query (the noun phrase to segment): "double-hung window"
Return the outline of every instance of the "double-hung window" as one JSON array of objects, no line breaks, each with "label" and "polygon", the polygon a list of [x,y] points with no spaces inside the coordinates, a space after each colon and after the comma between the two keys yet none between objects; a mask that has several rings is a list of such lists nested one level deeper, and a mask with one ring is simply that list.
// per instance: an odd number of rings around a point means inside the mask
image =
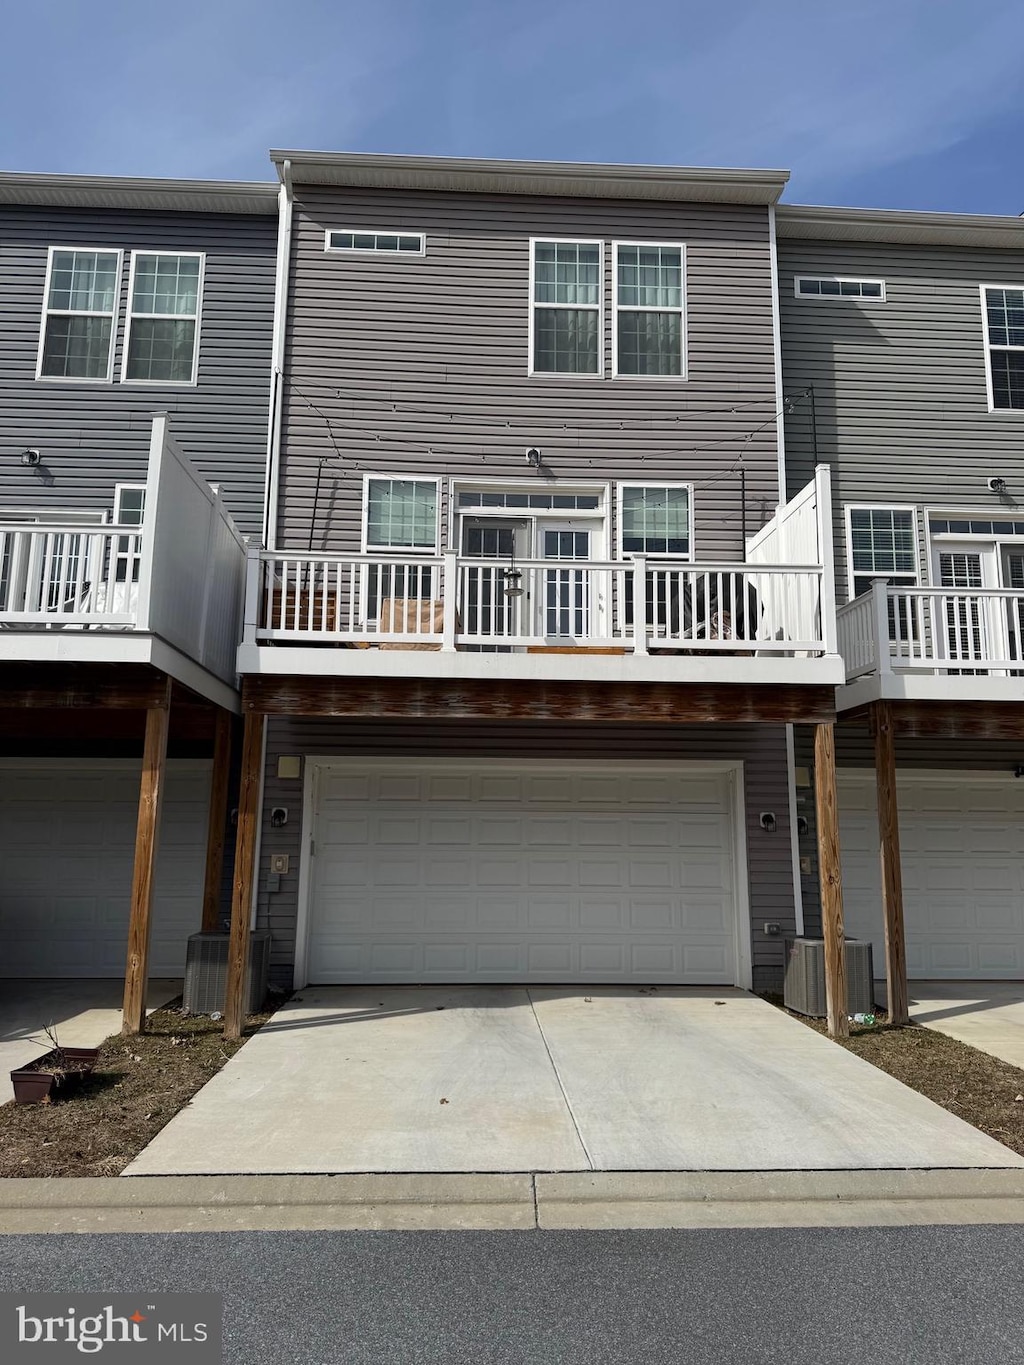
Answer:
[{"label": "double-hung window", "polygon": [[120,284],[122,258],[119,251],[52,247],[49,254],[42,332],[39,351],[38,377],[46,379],[92,380],[109,381],[112,377],[113,343]]},{"label": "double-hung window", "polygon": [[915,509],[911,507],[884,507],[858,508],[848,508],[851,588],[854,598],[868,591],[874,578],[884,578],[893,586],[917,586],[919,579],[919,568]]},{"label": "double-hung window", "polygon": [[191,384],[195,383],[203,261],[202,254],[175,254],[134,252],[132,262],[126,343],[124,350],[123,379],[130,382],[151,383]]},{"label": "double-hung window", "polygon": [[615,243],[614,373],[621,376],[680,379],[685,373],[684,319],[684,250],[683,245]]},{"label": "double-hung window", "polygon": [[599,242],[585,241],[535,240],[532,245],[531,324],[531,369],[534,373],[596,375],[602,373],[602,248]]},{"label": "double-hung window", "polygon": [[[621,556],[644,555],[663,560],[689,559],[691,552],[691,491],[688,485],[653,485],[623,484],[619,486],[618,527]],[[649,626],[660,636],[678,635],[681,623],[678,581],[671,571],[656,564],[648,564],[646,575],[646,616]],[[634,619],[633,576],[627,574],[623,602],[624,626],[631,627]]]},{"label": "double-hung window", "polygon": [[985,287],[983,292],[990,398],[990,407],[994,410],[1024,410],[1024,286],[1010,287]]},{"label": "double-hung window", "polygon": [[403,562],[370,563],[366,569],[364,609],[369,619],[378,621],[381,629],[393,629],[402,621],[410,629],[408,601],[431,601],[434,596],[433,566],[415,562],[420,557],[438,550],[438,483],[434,480],[405,479],[371,476],[366,480],[364,537],[367,553],[384,552],[392,556],[402,556]]}]

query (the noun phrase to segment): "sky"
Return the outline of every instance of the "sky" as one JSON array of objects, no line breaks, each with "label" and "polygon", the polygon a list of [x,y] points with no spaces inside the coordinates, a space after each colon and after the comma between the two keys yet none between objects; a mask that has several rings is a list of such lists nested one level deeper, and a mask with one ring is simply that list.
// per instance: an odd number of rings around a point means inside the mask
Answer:
[{"label": "sky", "polygon": [[1024,213],[1024,4],[1019,0],[637,0],[271,0],[42,0],[32,5],[6,0],[0,110],[0,167],[7,170],[221,179],[272,179],[268,148],[789,169],[788,202],[1014,214]]}]

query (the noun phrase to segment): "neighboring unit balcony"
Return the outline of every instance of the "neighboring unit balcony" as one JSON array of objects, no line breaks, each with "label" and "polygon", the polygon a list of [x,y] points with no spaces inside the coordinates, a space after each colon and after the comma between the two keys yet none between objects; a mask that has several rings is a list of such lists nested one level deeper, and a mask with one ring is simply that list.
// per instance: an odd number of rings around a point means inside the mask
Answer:
[{"label": "neighboring unit balcony", "polygon": [[217,491],[200,477],[172,439],[164,415],[154,419],[142,524],[114,524],[83,520],[86,514],[54,513],[53,520],[0,519],[0,661],[145,664],[157,667],[212,700],[237,706],[235,667],[246,547]]},{"label": "neighboring unit balcony", "polygon": [[848,685],[839,692],[842,710],[878,699],[1024,701],[1024,590],[1001,589],[915,588],[888,585],[885,579],[873,580],[870,591],[841,607],[837,614],[840,651],[844,660]]},{"label": "neighboring unit balcony", "polygon": [[[815,484],[748,542],[748,562],[697,562],[638,556],[619,561],[568,559],[497,560],[448,552],[434,556],[311,553],[250,547],[240,672],[368,676],[471,677],[837,683],[843,679],[836,647],[832,578],[821,557]],[[773,562],[788,531],[792,562]]]}]

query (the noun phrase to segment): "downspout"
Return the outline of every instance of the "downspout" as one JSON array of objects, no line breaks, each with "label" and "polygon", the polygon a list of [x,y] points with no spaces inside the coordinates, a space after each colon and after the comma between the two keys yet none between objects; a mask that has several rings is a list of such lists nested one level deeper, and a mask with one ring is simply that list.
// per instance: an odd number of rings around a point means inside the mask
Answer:
[{"label": "downspout", "polygon": [[784,404],[778,264],[775,205],[768,205],[769,224],[769,242],[772,301],[772,317],[776,410],[778,476],[778,502],[781,507],[788,501],[784,421]]},{"label": "downspout", "polygon": [[280,167],[279,214],[272,349],[272,373],[264,507],[263,544],[266,549],[276,549],[279,491],[279,473],[287,319],[287,309],[293,210],[293,190],[291,178],[291,161],[286,159]]}]

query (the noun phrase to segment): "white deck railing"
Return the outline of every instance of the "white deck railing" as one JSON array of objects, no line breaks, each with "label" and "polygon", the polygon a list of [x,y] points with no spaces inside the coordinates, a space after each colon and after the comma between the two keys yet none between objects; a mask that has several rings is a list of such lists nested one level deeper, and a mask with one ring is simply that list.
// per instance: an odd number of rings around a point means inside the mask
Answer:
[{"label": "white deck railing", "polygon": [[154,417],[142,526],[27,523],[11,521],[0,523],[0,630],[123,631],[156,634],[225,681],[234,679],[246,547],[216,491],[200,477],[172,439],[165,414]]},{"label": "white deck railing", "polygon": [[[820,622],[821,566],[649,561],[640,556],[624,562],[529,560],[510,563],[451,554],[423,558],[271,552],[250,549],[244,642],[250,644],[332,642],[387,647],[473,648],[495,650],[573,648],[645,653],[664,648],[712,653],[819,654],[826,650]],[[785,636],[762,604],[791,598],[786,617],[791,633]]]},{"label": "white deck railing", "polygon": [[883,579],[873,581],[869,592],[842,607],[838,613],[839,645],[849,679],[873,673],[911,672],[941,674],[978,673],[999,676],[1024,673],[1024,591],[1001,589],[911,588],[889,586]]}]

